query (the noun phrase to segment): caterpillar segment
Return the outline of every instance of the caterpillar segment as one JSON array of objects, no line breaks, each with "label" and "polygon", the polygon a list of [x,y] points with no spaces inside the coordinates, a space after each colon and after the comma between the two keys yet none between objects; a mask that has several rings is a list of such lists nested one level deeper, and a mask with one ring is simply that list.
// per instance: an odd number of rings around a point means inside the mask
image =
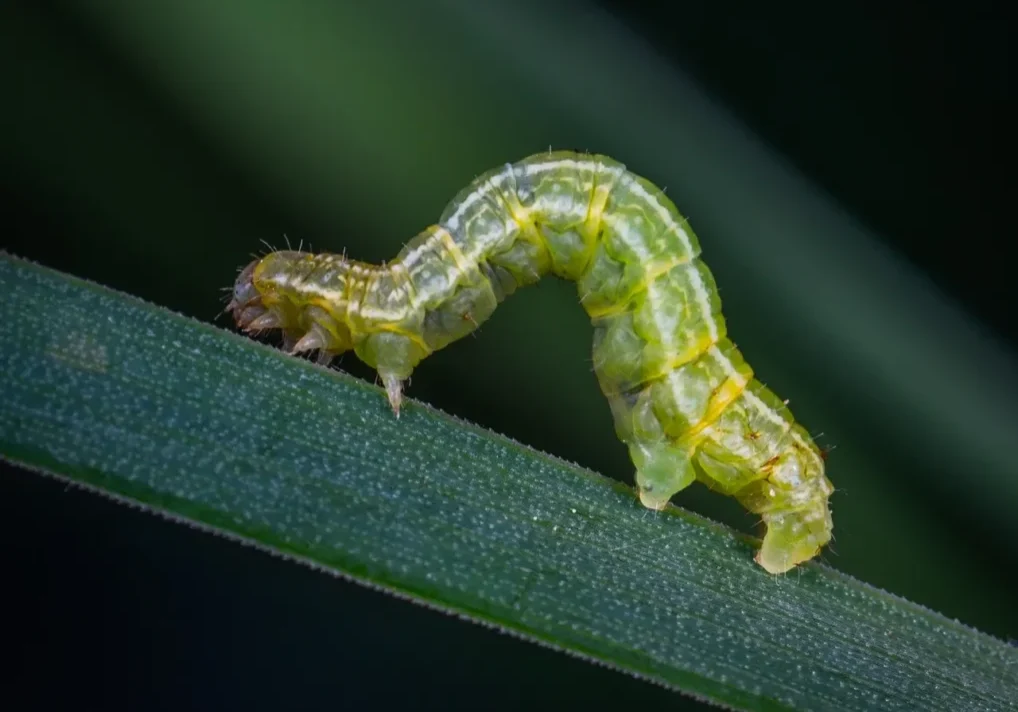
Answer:
[{"label": "caterpillar segment", "polygon": [[515,290],[551,274],[577,283],[580,300],[594,326],[593,363],[599,386],[608,399],[617,434],[629,450],[640,500],[648,509],[663,509],[673,495],[697,481],[734,498],[762,518],[767,530],[755,560],[770,573],[781,573],[815,557],[830,540],[833,526],[828,500],[833,491],[821,452],[781,400],[758,380],[729,337],[714,279],[704,261],[696,234],[660,189],[607,156],[548,151],[480,175],[450,202],[437,222],[412,239],[389,265],[372,266],[337,255],[279,251],[253,261],[238,276],[230,309],[238,325],[249,332],[281,328],[294,353],[315,350],[326,359],[349,349],[378,372],[397,418],[404,383],[425,357],[472,332]]}]

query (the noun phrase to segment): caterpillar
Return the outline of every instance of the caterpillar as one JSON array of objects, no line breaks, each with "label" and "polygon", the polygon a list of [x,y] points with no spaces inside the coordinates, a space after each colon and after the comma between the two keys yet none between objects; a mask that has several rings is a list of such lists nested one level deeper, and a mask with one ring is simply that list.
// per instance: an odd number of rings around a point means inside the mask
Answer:
[{"label": "caterpillar", "polygon": [[673,495],[697,481],[738,500],[747,510],[760,515],[767,530],[754,560],[769,573],[781,573],[815,557],[831,538],[833,524],[828,502],[834,488],[825,474],[825,457],[782,400],[760,382],[728,336],[714,277],[702,260],[698,237],[662,190],[608,156],[551,150],[481,174],[448,204],[438,221],[410,240],[391,263],[375,266],[336,255],[277,250],[251,262],[239,273],[228,308],[238,327],[250,333],[279,328],[290,353],[317,352],[322,363],[349,349],[377,372],[398,418],[404,383],[424,357],[475,331],[507,296],[549,274],[578,283],[579,300],[593,322],[593,369],[609,405],[617,435],[629,450],[641,503],[652,510],[663,509]]}]

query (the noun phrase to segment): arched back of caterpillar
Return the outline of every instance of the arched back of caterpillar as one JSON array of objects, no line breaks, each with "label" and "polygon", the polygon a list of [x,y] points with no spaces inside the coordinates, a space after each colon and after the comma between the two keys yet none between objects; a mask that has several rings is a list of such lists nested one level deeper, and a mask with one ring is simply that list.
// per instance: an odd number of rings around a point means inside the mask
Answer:
[{"label": "arched back of caterpillar", "polygon": [[398,418],[403,384],[423,358],[477,329],[507,295],[549,273],[577,283],[581,302],[594,326],[593,362],[599,384],[609,402],[617,434],[629,449],[641,502],[651,509],[662,509],[673,495],[697,480],[736,499],[749,510],[761,515],[767,529],[756,561],[770,573],[781,573],[817,555],[830,539],[833,526],[828,500],[833,491],[821,452],[781,399],[753,377],[753,372],[729,338],[713,276],[701,259],[698,239],[669,198],[657,187],[606,156],[548,151],[480,175],[447,205],[438,222],[413,238],[390,264],[375,267],[337,255],[279,251],[252,262],[238,276],[230,309],[238,325],[249,332],[280,328],[291,353],[317,351],[324,361],[349,349],[378,372]]}]

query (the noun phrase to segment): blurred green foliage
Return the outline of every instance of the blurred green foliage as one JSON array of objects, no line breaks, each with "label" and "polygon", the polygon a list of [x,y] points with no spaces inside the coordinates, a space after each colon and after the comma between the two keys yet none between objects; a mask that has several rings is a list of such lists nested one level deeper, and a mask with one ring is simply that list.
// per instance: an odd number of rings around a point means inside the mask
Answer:
[{"label": "blurred green foliage", "polygon": [[[929,285],[699,93],[693,85],[610,21],[578,3],[462,1],[348,3],[179,0],[173,3],[69,3],[57,14],[29,5],[6,11],[5,71],[17,100],[4,111],[4,182],[31,221],[10,230],[3,243],[17,253],[209,321],[222,309],[222,291],[253,252],[291,242],[375,261],[392,257],[406,239],[435,219],[455,192],[481,171],[550,146],[604,151],[666,188],[698,233],[719,284],[732,334],[761,378],[790,401],[794,412],[831,451],[836,542],[825,560],[848,573],[1006,638],[1018,631],[1010,574],[1018,560],[1018,464],[1009,450],[1018,429],[1014,358]],[[590,331],[571,286],[549,281],[513,296],[475,336],[432,357],[416,373],[409,393],[444,410],[629,483],[631,470],[589,366]],[[748,531],[754,521],[726,500],[697,489],[680,495],[679,503]],[[367,376],[349,356],[339,367]]]}]

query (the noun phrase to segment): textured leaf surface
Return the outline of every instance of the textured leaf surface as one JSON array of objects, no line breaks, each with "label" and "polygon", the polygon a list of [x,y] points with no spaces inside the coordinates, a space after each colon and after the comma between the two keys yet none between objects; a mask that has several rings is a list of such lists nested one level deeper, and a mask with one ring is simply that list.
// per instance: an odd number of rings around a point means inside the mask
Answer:
[{"label": "textured leaf surface", "polygon": [[1018,649],[816,564],[776,579],[754,566],[751,541],[676,507],[655,515],[642,508],[628,488],[412,402],[396,421],[379,389],[115,292],[5,256],[0,259],[0,393],[0,454],[12,461],[137,501],[156,510],[238,536],[394,593],[487,623],[724,704],[745,709],[1011,709],[1018,696]]}]

